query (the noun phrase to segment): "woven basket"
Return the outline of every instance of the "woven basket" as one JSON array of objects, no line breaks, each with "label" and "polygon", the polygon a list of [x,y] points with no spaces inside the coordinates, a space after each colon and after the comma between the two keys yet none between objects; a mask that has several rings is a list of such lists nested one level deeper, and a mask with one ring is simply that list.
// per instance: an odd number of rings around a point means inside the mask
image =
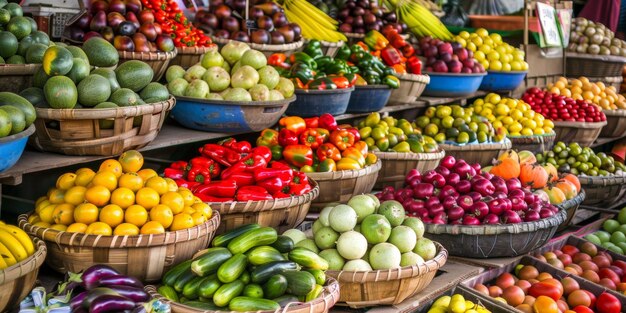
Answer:
[{"label": "woven basket", "polygon": [[154,72],[153,81],[159,81],[164,73],[165,73],[171,60],[174,59],[177,54],[177,49],[169,52],[137,52],[119,51],[119,59],[118,66],[123,63],[127,61],[134,60],[138,60],[142,61],[147,64],[152,68]]},{"label": "woven basket", "polygon": [[398,152],[373,152],[382,162],[382,166],[373,189],[380,190],[385,186],[393,186],[396,190],[403,187],[407,173],[412,169],[416,169],[420,172],[435,169],[445,154],[445,150],[440,150],[439,152],[429,153],[416,153],[408,152],[404,153]]},{"label": "woven basket", "polygon": [[418,293],[427,287],[435,276],[436,272],[440,268],[447,262],[448,252],[441,244],[435,242],[437,249],[437,253],[434,258],[418,265],[409,266],[385,270],[365,271],[336,271],[328,270],[325,274],[338,280],[341,289],[339,302],[353,308],[371,307],[372,306],[397,304]]},{"label": "woven basket", "polygon": [[405,74],[399,74],[398,77],[400,81],[400,85],[398,89],[393,89],[389,101],[389,105],[397,105],[411,103],[415,102],[417,98],[419,98],[425,89],[427,84],[430,82],[430,77],[427,75]]},{"label": "woven basket", "polygon": [[569,77],[578,77],[582,76],[589,77],[610,77],[621,76],[623,67],[626,63],[626,58],[621,56],[580,54],[579,53],[567,52],[566,55],[566,66],[565,75]]},{"label": "woven basket", "polygon": [[263,226],[267,226],[275,228],[280,233],[295,227],[304,221],[313,200],[319,196],[320,188],[316,182],[311,179],[310,182],[313,187],[311,191],[301,196],[268,200],[264,201],[230,202],[213,202],[209,203],[214,210],[218,210],[221,215],[221,222],[218,229],[219,234],[246,224],[257,223]]},{"label": "woven basket", "polygon": [[554,235],[558,227],[566,220],[567,211],[561,210],[551,217],[533,222],[526,222],[515,224],[473,226],[440,224],[425,224],[425,232],[424,236],[432,240],[442,243],[451,255],[469,258],[481,258],[512,257],[524,254],[542,246]]},{"label": "woven basket", "polygon": [[[247,42],[246,44],[252,49],[260,51],[267,57],[275,53],[283,53],[289,55],[299,50],[303,46],[304,40],[300,39],[302,40],[294,42],[287,44],[259,44]],[[211,37],[212,41],[222,47],[233,40],[214,37]]]},{"label": "woven basket", "polygon": [[[36,130],[35,134],[30,139],[30,143],[39,150],[59,153],[69,155],[95,155],[108,156],[117,155],[127,150],[140,148],[145,146],[155,139],[162,126],[168,112],[175,106],[175,100],[172,96],[168,101],[144,105],[106,109],[53,109],[37,108]],[[109,120],[114,122],[113,129],[100,129],[101,120]],[[141,122],[136,128],[133,124],[135,118],[141,118]]]},{"label": "woven basket", "polygon": [[27,88],[32,86],[32,81],[33,75],[41,66],[41,64],[2,64],[0,67],[0,90],[9,92],[18,93]]},{"label": "woven basket", "polygon": [[189,259],[198,251],[208,246],[218,227],[220,220],[220,213],[214,213],[213,217],[205,223],[186,229],[154,235],[114,236],[89,235],[81,233],[62,232],[49,228],[44,228],[32,225],[27,221],[28,215],[24,214],[18,217],[19,226],[28,233],[45,241],[47,246],[49,255],[47,262],[50,267],[61,273],[81,271],[95,264],[105,264],[114,268],[124,275],[132,276],[147,282],[159,281],[164,273],[177,264]]},{"label": "woven basket", "polygon": [[581,185],[581,189],[585,189],[586,195],[583,205],[609,205],[621,200],[626,192],[626,176],[578,176]]},{"label": "woven basket", "polygon": [[371,192],[377,179],[379,171],[382,167],[382,163],[379,159],[375,164],[356,170],[347,170],[321,173],[317,172],[311,173],[306,173],[309,178],[314,180],[319,185],[319,197],[314,200],[311,205],[311,212],[318,212],[329,203],[337,202],[346,203],[352,196]]},{"label": "woven basket", "polygon": [[[340,293],[340,287],[337,281],[331,277],[327,277],[327,282],[320,296],[314,300],[304,303],[291,303],[283,308],[273,311],[255,311],[258,313],[283,313],[287,312],[292,313],[327,313],[336,304],[339,299]],[[170,305],[172,313],[202,313],[225,312],[227,311],[215,311],[198,309],[167,299],[157,292],[156,287],[150,285],[145,287],[145,289],[152,297]]]},{"label": "woven basket", "polygon": [[0,312],[12,312],[12,309],[18,307],[20,302],[31,292],[36,283],[39,269],[44,262],[47,252],[46,244],[35,237],[34,242],[36,249],[35,253],[24,260],[5,269],[0,271]]},{"label": "woven basket", "polygon": [[594,123],[580,122],[572,122],[554,121],[554,130],[556,134],[555,142],[562,141],[566,143],[575,142],[579,143],[580,146],[587,147],[591,145],[598,137],[602,129],[607,123],[606,121]]},{"label": "woven basket", "polygon": [[581,203],[585,200],[586,195],[585,190],[581,188],[580,192],[573,198],[565,201],[560,204],[556,205],[559,208],[566,211],[567,215],[564,222],[558,227],[557,232],[564,230],[568,227],[576,212]]},{"label": "woven basket", "polygon": [[616,110],[605,110],[601,111],[606,115],[606,126],[603,127],[598,137],[610,137],[608,138],[623,137],[626,133],[626,110],[622,109]]},{"label": "woven basket", "polygon": [[485,166],[490,165],[494,159],[496,159],[507,150],[511,149],[512,145],[511,141],[505,140],[504,142],[494,143],[470,144],[461,146],[450,144],[439,144],[439,147],[445,151],[446,155],[450,155],[458,159],[463,159],[469,164],[479,163],[480,165]]},{"label": "woven basket", "polygon": [[543,135],[523,136],[516,136],[512,137],[506,136],[511,141],[512,149],[519,151],[526,150],[530,151],[534,153],[540,153],[544,151],[548,151],[552,149],[556,136],[556,132],[551,132],[553,133]]},{"label": "woven basket", "polygon": [[186,69],[200,62],[201,62],[202,56],[212,48],[210,47],[177,47],[177,53],[175,57],[170,61],[169,66],[177,65],[182,67]]}]

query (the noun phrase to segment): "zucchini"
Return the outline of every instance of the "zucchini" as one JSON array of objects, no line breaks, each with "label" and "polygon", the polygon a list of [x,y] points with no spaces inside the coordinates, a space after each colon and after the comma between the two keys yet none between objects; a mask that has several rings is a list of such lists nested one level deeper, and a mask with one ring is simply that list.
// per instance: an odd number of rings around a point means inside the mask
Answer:
[{"label": "zucchini", "polygon": [[275,242],[277,238],[277,234],[276,230],[270,227],[263,227],[251,230],[237,237],[228,243],[228,248],[232,254],[243,253],[247,252],[250,249],[257,246],[269,245]]},{"label": "zucchini", "polygon": [[283,253],[287,253],[291,251],[294,248],[295,244],[291,238],[287,236],[283,235],[279,235],[276,240],[271,246],[278,250],[279,252]]},{"label": "zucchini", "polygon": [[173,286],[178,276],[184,272],[185,270],[190,268],[192,261],[193,260],[188,260],[178,264],[170,269],[170,270],[166,272],[162,279],[162,280],[164,284],[169,286]]},{"label": "zucchini", "polygon": [[217,277],[215,274],[210,276],[206,277],[199,289],[198,292],[199,297],[208,299],[212,298],[214,294],[222,284]]},{"label": "zucchini", "polygon": [[224,283],[229,283],[234,281],[239,278],[246,268],[247,262],[247,257],[243,254],[236,254],[229,259],[221,265],[217,271],[217,276],[220,281]]},{"label": "zucchini", "polygon": [[287,292],[297,296],[305,296],[311,292],[315,287],[316,284],[314,276],[310,273],[305,271],[285,271],[281,273],[287,280],[288,284],[287,288]]},{"label": "zucchini", "polygon": [[193,301],[187,301],[183,303],[184,305],[198,309],[205,310],[216,311],[221,310],[221,308],[211,302]]},{"label": "zucchini", "polygon": [[326,276],[324,271],[316,269],[307,269],[306,271],[310,273],[315,277],[316,283],[316,284],[324,286],[326,281]]},{"label": "zucchini", "polygon": [[323,290],[323,286],[319,285],[316,284],[314,289],[306,295],[305,303],[313,300],[317,298],[321,295]]},{"label": "zucchini", "polygon": [[261,286],[257,284],[249,284],[247,285],[246,285],[243,291],[243,296],[249,297],[252,298],[264,298],[264,294],[263,290]]},{"label": "zucchini", "polygon": [[223,234],[217,236],[213,238],[212,245],[214,247],[226,247],[229,243],[231,241],[235,238],[251,230],[260,228],[261,226],[258,224],[247,224],[231,230]]},{"label": "zucchini", "polygon": [[271,300],[265,299],[260,299],[242,296],[238,297],[234,297],[229,304],[229,309],[232,311],[246,312],[247,311],[266,311],[264,310],[274,311],[280,309],[280,305],[276,302]]},{"label": "zucchini", "polygon": [[213,296],[213,301],[218,307],[223,307],[227,306],[230,301],[234,298],[240,295],[243,291],[245,284],[239,280],[234,281],[223,285],[217,290]]},{"label": "zucchini", "polygon": [[298,265],[294,262],[290,261],[275,261],[261,265],[255,268],[250,274],[251,281],[254,283],[265,283],[272,275],[279,274],[285,271],[294,271],[298,269]]},{"label": "zucchini", "polygon": [[273,301],[276,301],[280,306],[284,308],[285,307],[289,304],[292,303],[299,303],[300,301],[297,297],[293,295],[286,294],[284,295],[273,299]]},{"label": "zucchini", "polygon": [[281,253],[276,249],[270,246],[260,246],[254,248],[247,253],[248,261],[251,264],[256,265],[260,265],[274,261],[281,261],[285,259]]},{"label": "zucchini", "polygon": [[199,276],[203,277],[215,273],[222,264],[232,257],[232,255],[228,249],[221,247],[211,248],[207,249],[207,252],[195,259],[191,264],[191,268],[194,273]]},{"label": "zucchini", "polygon": [[289,260],[293,261],[302,266],[307,268],[323,270],[327,270],[329,266],[328,261],[321,257],[316,253],[305,248],[296,247],[289,254]]},{"label": "zucchini", "polygon": [[197,276],[190,281],[188,283],[184,285],[182,293],[185,298],[193,300],[198,298],[198,294],[199,288],[201,284],[205,278]]},{"label": "zucchini", "polygon": [[249,275],[248,271],[244,271],[238,279],[245,283],[243,284],[249,284],[250,282],[250,273]]},{"label": "zucchini", "polygon": [[288,284],[287,280],[283,275],[277,274],[269,278],[267,282],[263,286],[264,297],[272,299],[282,296],[286,292]]},{"label": "zucchini", "polygon": [[179,302],[179,298],[177,293],[173,288],[173,287],[166,285],[161,285],[157,290],[157,292],[166,298],[170,300],[175,302]]},{"label": "zucchini", "polygon": [[182,292],[185,285],[192,280],[197,277],[191,269],[186,269],[182,274],[178,276],[173,286],[175,290],[179,293],[181,293]]}]

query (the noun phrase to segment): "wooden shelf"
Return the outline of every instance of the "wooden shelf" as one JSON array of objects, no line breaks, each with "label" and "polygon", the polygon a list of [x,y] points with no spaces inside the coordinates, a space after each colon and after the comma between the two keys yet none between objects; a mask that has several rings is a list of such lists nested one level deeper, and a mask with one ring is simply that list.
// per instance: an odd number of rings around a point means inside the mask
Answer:
[{"label": "wooden shelf", "polygon": [[590,147],[593,148],[600,146],[625,138],[626,137],[620,137],[606,138],[602,137],[597,139],[592,143]]}]

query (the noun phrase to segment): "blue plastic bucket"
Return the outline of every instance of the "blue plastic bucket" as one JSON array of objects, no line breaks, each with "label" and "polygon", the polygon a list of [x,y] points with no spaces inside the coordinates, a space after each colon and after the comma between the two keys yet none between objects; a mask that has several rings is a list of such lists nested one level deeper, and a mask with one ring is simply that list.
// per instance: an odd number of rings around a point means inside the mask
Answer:
[{"label": "blue plastic bucket", "polygon": [[426,87],[423,95],[427,96],[442,97],[459,97],[471,95],[477,91],[480,86],[483,79],[487,73],[460,74],[452,73],[430,73],[429,71],[430,83]]},{"label": "blue plastic bucket", "polygon": [[488,74],[483,79],[479,88],[480,90],[493,91],[510,91],[514,90],[521,84],[525,77],[528,71],[511,71],[507,72],[499,71],[488,71]]},{"label": "blue plastic bucket", "polygon": [[321,114],[328,113],[332,115],[339,115],[346,112],[354,87],[353,88],[326,90],[310,90],[296,89],[295,93],[297,97],[295,101],[291,103],[286,111],[286,115],[295,115],[303,117],[309,117],[320,116]]},{"label": "blue plastic bucket", "polygon": [[355,89],[351,95],[346,113],[359,113],[376,112],[382,109],[387,103],[391,95],[392,89],[385,85],[368,85],[364,86],[355,86]]},{"label": "blue plastic bucket", "polygon": [[0,138],[0,160],[0,173],[10,168],[17,163],[23,152],[25,148],[29,136],[33,134],[35,130],[35,125],[31,124],[28,128],[21,132],[17,134],[2,138]]}]

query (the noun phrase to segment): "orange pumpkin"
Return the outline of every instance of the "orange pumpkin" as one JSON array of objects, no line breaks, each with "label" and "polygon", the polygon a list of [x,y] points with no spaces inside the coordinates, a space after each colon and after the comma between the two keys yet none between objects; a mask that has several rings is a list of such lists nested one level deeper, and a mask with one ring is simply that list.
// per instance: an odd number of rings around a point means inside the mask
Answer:
[{"label": "orange pumpkin", "polygon": [[546,187],[542,189],[547,193],[549,198],[549,202],[554,205],[557,205],[561,203],[566,200],[566,197],[564,193],[561,189],[555,187],[549,186]]},{"label": "orange pumpkin", "polygon": [[548,174],[546,170],[540,165],[536,163],[532,164],[528,163],[525,163],[521,166],[519,179],[523,186],[530,186],[531,188],[538,189],[545,187],[548,181]]},{"label": "orange pumpkin", "polygon": [[549,182],[553,182],[558,180],[558,174],[557,169],[554,165],[550,163],[546,163],[543,167],[545,169],[548,174],[549,178]]},{"label": "orange pumpkin", "polygon": [[527,150],[524,150],[517,153],[518,155],[519,163],[521,164],[530,163],[528,164],[533,164],[537,162],[537,160],[535,156],[532,152]]},{"label": "orange pumpkin", "polygon": [[567,200],[569,200],[573,198],[577,195],[577,190],[575,185],[571,182],[567,180],[561,179],[553,186],[556,188],[560,189],[564,194]]},{"label": "orange pumpkin", "polygon": [[580,192],[581,188],[581,185],[579,180],[577,176],[572,174],[568,174],[561,175],[561,179],[566,180],[570,182],[576,187],[576,191],[579,192]]},{"label": "orange pumpkin", "polygon": [[513,150],[508,150],[502,154],[498,157],[498,161],[502,161],[506,159],[510,159],[514,160],[517,163],[519,163],[519,157],[517,153]]},{"label": "orange pumpkin", "polygon": [[490,173],[494,175],[499,176],[506,180],[507,179],[515,178],[519,177],[520,173],[520,167],[519,163],[512,158],[506,158],[497,161],[491,169]]}]

